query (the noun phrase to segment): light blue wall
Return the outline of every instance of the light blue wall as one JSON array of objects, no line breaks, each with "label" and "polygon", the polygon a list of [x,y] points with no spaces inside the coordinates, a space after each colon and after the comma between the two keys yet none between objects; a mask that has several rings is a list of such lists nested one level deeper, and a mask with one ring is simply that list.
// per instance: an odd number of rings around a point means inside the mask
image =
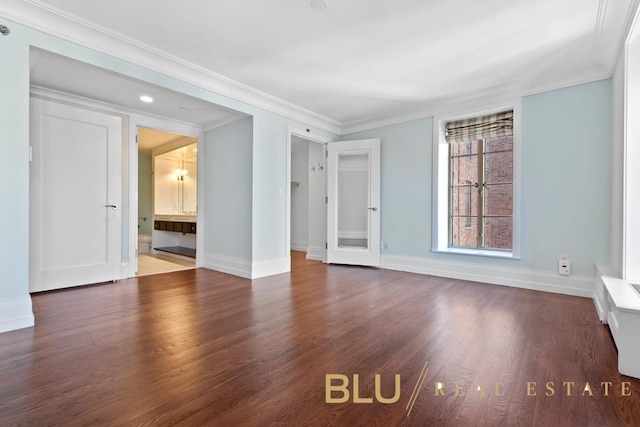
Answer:
[{"label": "light blue wall", "polygon": [[285,258],[286,246],[285,238],[286,212],[286,119],[267,113],[254,119],[254,160],[253,165],[254,177],[253,181],[254,193],[254,209],[262,214],[253,216],[253,261],[257,262]]},{"label": "light blue wall", "polygon": [[253,120],[250,116],[205,133],[205,197],[207,204],[205,216],[205,253],[232,257],[250,261],[252,256],[252,158]]},{"label": "light blue wall", "polygon": [[524,98],[522,107],[523,121],[522,159],[523,163],[522,196],[523,221],[527,225],[522,254],[524,258],[529,259],[531,267],[542,269],[555,269],[559,255],[568,255],[572,261],[573,272],[593,275],[595,262],[610,260],[610,228],[611,144],[611,128],[612,88],[611,79],[592,83],[549,92]]},{"label": "light blue wall", "polygon": [[522,99],[522,121],[521,162],[522,194],[521,260],[507,260],[458,255],[431,253],[432,147],[432,118],[346,135],[343,139],[381,138],[382,171],[381,202],[382,240],[389,243],[389,249],[382,254],[411,256],[510,266],[557,272],[557,262],[560,255],[570,256],[573,274],[591,275],[596,261],[608,261],[610,253],[611,118],[611,79],[596,82],[528,96]]},{"label": "light blue wall", "polygon": [[19,27],[13,28],[10,37],[3,37],[0,41],[0,58],[3,58],[0,73],[0,149],[5,162],[0,171],[0,198],[2,205],[0,212],[0,223],[7,225],[0,230],[0,299],[22,297],[28,293],[28,250],[29,228],[29,164],[28,159],[29,117],[29,64],[28,35]]}]

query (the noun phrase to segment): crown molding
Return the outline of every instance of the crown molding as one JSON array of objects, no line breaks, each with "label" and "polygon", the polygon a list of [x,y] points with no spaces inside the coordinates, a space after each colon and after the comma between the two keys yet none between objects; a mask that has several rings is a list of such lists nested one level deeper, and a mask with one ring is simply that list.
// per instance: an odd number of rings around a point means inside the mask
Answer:
[{"label": "crown molding", "polygon": [[156,72],[245,104],[336,134],[340,133],[341,127],[339,122],[308,110],[248,86],[121,34],[95,24],[51,6],[38,0],[6,0],[0,7],[0,15],[16,23],[78,45]]},{"label": "crown molding", "polygon": [[390,115],[383,115],[345,123],[341,127],[341,136],[349,135],[355,133],[399,124],[435,116],[454,111],[481,107],[488,104],[498,103],[508,99],[514,99],[536,94],[606,79],[611,77],[609,71],[598,68],[594,68],[579,74],[572,74],[546,82],[526,85],[506,85],[502,87],[485,89],[466,96],[442,99],[426,103],[421,108]]}]

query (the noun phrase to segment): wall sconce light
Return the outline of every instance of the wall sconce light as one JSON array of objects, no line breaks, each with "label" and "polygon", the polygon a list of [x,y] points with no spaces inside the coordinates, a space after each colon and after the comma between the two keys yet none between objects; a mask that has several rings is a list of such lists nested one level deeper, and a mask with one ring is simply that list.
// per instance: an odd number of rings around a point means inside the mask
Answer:
[{"label": "wall sconce light", "polygon": [[187,171],[186,169],[181,169],[177,168],[179,169],[175,169],[176,178],[178,181],[182,181],[184,180],[184,176],[186,176],[188,172]]}]

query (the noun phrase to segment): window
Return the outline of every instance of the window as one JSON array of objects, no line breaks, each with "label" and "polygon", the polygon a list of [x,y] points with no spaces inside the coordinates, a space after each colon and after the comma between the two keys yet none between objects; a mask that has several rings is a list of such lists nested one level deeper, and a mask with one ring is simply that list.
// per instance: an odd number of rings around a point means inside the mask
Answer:
[{"label": "window", "polygon": [[514,131],[514,109],[459,119],[440,119],[434,155],[435,178],[434,209],[434,251],[518,258],[517,201],[517,161]]},{"label": "window", "polygon": [[450,221],[450,234],[449,247],[481,248],[511,250],[513,241],[513,136],[503,136],[472,141],[471,155],[465,148],[466,142],[451,142],[450,147]]},{"label": "window", "polygon": [[465,188],[464,186],[465,196],[464,208],[465,216],[465,228],[469,230],[472,226],[472,193],[473,189],[472,186],[472,182],[468,180],[465,180]]}]

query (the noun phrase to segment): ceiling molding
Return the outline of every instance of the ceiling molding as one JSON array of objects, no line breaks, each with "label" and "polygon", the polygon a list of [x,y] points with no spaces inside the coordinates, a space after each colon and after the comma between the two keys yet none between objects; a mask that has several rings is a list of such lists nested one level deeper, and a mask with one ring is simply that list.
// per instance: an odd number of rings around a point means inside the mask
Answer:
[{"label": "ceiling molding", "polygon": [[615,43],[616,48],[611,53],[611,60],[608,64],[610,76],[613,76],[621,55],[623,55],[627,41],[633,29],[634,22],[639,12],[640,6],[640,0],[631,0],[630,5],[628,9],[629,13],[627,13],[623,23],[622,24],[622,29]]},{"label": "ceiling molding", "polygon": [[540,84],[493,88],[475,93],[471,96],[444,99],[425,104],[422,108],[401,112],[397,114],[372,117],[343,124],[341,136],[399,124],[435,116],[454,111],[470,108],[477,108],[489,104],[499,103],[504,101],[545,92],[611,78],[609,70],[599,70],[588,70],[578,75],[574,74],[548,82]]},{"label": "ceiling molding", "polygon": [[67,13],[37,0],[11,0],[0,6],[0,15],[17,23],[73,43],[162,74],[178,80],[263,110],[271,112],[338,135],[341,127],[338,122],[223,76],[150,46]]}]

